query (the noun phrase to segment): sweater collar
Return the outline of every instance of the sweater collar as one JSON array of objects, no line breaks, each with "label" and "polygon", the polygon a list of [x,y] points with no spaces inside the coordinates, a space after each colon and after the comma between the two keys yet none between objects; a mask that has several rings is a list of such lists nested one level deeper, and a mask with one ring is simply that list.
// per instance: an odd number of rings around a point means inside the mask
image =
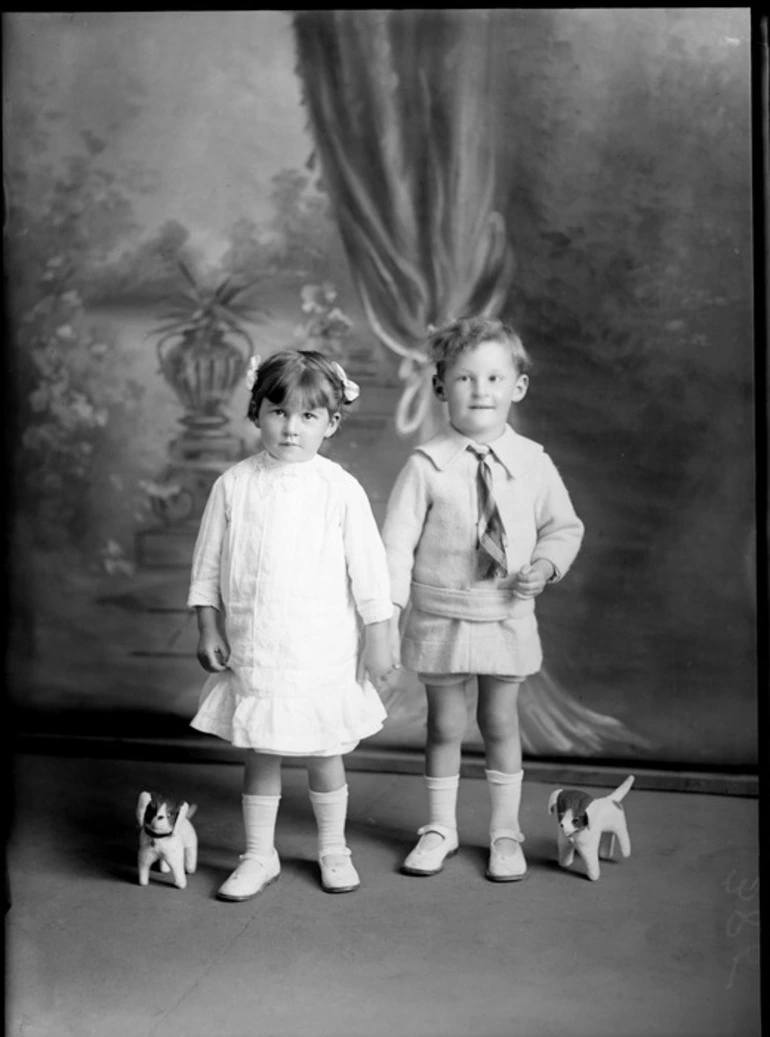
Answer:
[{"label": "sweater collar", "polygon": [[[506,425],[503,434],[491,443],[485,444],[498,461],[505,467],[511,477],[518,477],[530,468],[535,456],[542,452],[542,447],[533,441],[516,433],[510,425]],[[445,469],[460,459],[469,446],[474,444],[473,440],[449,426],[445,430],[426,443],[415,448],[427,455],[440,470]]]}]

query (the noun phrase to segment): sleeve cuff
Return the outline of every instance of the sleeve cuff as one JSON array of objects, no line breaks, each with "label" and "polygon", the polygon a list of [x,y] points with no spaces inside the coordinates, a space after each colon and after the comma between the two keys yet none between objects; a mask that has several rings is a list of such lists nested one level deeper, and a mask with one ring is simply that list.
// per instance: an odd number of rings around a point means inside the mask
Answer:
[{"label": "sleeve cuff", "polygon": [[209,606],[221,611],[221,598],[218,591],[212,591],[210,588],[197,586],[193,585],[190,589],[187,600],[187,606],[191,608],[199,606]]},{"label": "sleeve cuff", "polygon": [[358,610],[364,624],[368,625],[389,620],[392,616],[393,608],[391,601],[382,602],[370,602],[359,605]]}]

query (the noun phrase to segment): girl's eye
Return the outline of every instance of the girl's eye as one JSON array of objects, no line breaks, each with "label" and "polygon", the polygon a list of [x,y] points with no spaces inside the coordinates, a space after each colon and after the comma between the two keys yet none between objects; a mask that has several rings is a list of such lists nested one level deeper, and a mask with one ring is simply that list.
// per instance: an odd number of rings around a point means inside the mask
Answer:
[{"label": "girl's eye", "polygon": [[317,415],[313,412],[305,412],[304,416],[306,420],[315,420],[317,419]]}]

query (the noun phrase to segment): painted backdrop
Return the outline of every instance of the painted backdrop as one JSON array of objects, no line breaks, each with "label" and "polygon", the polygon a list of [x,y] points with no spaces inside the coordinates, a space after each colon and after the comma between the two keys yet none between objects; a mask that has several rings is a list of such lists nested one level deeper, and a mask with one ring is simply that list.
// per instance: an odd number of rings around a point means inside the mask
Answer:
[{"label": "painted backdrop", "polygon": [[[244,418],[246,388],[238,381],[216,435],[190,422],[189,400],[160,371],[155,337],[169,295],[190,289],[179,261],[199,286],[250,282],[249,347],[263,355],[287,344],[311,343],[340,357],[363,387],[361,404],[328,451],[362,480],[381,519],[390,484],[412,446],[440,418],[425,395],[424,326],[472,309],[498,313],[517,324],[536,362],[519,430],[544,443],[564,474],[588,533],[570,578],[540,600],[546,669],[528,685],[524,743],[534,755],[608,757],[723,767],[756,765],[756,739],[749,10],[707,9],[370,12],[291,15],[285,12],[180,12],[4,15],[4,119],[8,359],[13,485],[9,660],[12,702],[24,729],[185,736],[201,683],[184,596],[196,514],[210,474],[258,445]],[[425,714],[417,682],[406,674],[378,744],[419,747]]]}]

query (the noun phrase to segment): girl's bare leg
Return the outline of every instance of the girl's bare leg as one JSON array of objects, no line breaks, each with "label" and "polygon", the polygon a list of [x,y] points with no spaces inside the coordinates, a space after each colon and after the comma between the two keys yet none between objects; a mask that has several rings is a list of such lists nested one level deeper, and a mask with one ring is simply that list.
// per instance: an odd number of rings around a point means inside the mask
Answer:
[{"label": "girl's bare leg", "polygon": [[331,756],[329,757],[307,757],[307,766],[310,789],[316,792],[326,793],[340,790],[346,783],[346,778],[343,760],[341,756]]},{"label": "girl's bare leg", "polygon": [[275,796],[281,794],[281,768],[282,760],[280,756],[251,751],[247,753],[244,774],[243,791],[244,795],[260,795]]}]

